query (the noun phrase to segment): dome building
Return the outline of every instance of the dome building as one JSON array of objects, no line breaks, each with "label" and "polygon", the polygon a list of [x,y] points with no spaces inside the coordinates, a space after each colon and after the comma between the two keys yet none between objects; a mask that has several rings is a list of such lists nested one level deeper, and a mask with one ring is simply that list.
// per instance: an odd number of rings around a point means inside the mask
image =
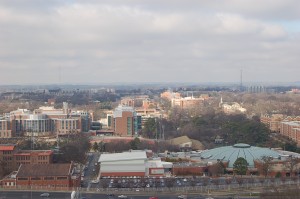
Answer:
[{"label": "dome building", "polygon": [[264,148],[251,146],[247,144],[240,143],[232,146],[230,146],[220,147],[205,151],[202,152],[200,156],[202,160],[213,163],[219,161],[223,162],[226,166],[228,169],[232,169],[233,167],[234,162],[240,157],[244,158],[248,163],[248,168],[255,168],[255,161],[260,160],[261,160],[263,156],[268,156],[273,158],[274,159],[280,159],[280,154],[277,152],[268,148]]}]

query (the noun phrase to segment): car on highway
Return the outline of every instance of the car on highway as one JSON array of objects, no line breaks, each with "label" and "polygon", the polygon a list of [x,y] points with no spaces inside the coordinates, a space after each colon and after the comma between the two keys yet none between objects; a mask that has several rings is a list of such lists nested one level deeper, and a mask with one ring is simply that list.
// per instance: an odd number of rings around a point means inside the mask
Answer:
[{"label": "car on highway", "polygon": [[178,199],[187,199],[187,196],[185,195],[180,195],[179,194]]},{"label": "car on highway", "polygon": [[39,196],[42,197],[49,197],[51,195],[48,193],[43,193]]},{"label": "car on highway", "polygon": [[99,180],[92,180],[91,182],[92,184],[96,184],[99,183]]},{"label": "car on highway", "polygon": [[122,198],[123,199],[128,197],[125,195],[119,195],[118,198]]}]

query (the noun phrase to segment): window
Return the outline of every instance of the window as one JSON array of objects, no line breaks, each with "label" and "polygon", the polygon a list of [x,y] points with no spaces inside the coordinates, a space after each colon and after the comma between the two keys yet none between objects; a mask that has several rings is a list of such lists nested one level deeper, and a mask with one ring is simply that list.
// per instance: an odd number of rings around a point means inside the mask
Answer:
[{"label": "window", "polygon": [[32,177],[31,180],[41,180],[41,178],[39,177]]},{"label": "window", "polygon": [[18,178],[18,180],[28,180],[28,178],[20,178],[22,177]]},{"label": "window", "polygon": [[127,135],[131,135],[132,133],[132,118],[131,117],[127,117]]},{"label": "window", "polygon": [[44,177],[44,180],[54,180],[54,177]]},{"label": "window", "polygon": [[57,177],[57,180],[66,180],[68,178],[66,177]]}]

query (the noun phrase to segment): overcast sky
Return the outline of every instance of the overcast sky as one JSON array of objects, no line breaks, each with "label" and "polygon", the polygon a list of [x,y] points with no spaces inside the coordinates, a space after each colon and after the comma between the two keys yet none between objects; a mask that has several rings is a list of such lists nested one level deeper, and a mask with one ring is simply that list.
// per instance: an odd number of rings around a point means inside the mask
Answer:
[{"label": "overcast sky", "polygon": [[0,0],[0,84],[26,84],[91,83],[140,82],[239,82],[241,68],[243,72],[243,81],[248,82],[291,82],[300,80],[300,0],[294,0],[163,0],[64,0]]}]

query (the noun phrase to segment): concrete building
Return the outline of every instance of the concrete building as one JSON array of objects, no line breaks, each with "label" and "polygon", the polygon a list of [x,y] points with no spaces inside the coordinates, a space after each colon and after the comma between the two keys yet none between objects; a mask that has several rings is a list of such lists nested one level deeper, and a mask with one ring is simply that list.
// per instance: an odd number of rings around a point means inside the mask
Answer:
[{"label": "concrete building", "polygon": [[230,103],[224,102],[223,101],[222,96],[219,103],[219,107],[222,108],[225,114],[243,113],[245,113],[247,110],[240,105],[239,103],[235,102]]},{"label": "concrete building", "polygon": [[167,91],[166,91],[162,93],[161,92],[160,97],[163,98],[167,99],[171,101],[171,99],[177,99],[181,98],[181,94],[177,92]]},{"label": "concrete building", "polygon": [[146,163],[146,176],[171,176],[172,174],[173,167],[173,163],[169,162],[167,162],[161,161],[160,157],[155,159],[149,159]]},{"label": "concrete building", "polygon": [[152,154],[146,151],[145,151],[132,151],[128,152],[109,154],[101,154],[98,162],[100,163],[100,177],[109,177],[107,176],[114,177],[118,176],[127,177],[132,177],[137,176],[141,177],[148,176],[170,176],[172,172],[173,164],[169,162],[165,162],[158,158],[151,158],[146,155]]},{"label": "concrete building", "polygon": [[8,138],[15,137],[15,132],[12,130],[13,122],[7,119],[0,118],[0,138]]},{"label": "concrete building", "polygon": [[56,109],[53,107],[41,107],[37,109],[32,112],[26,109],[20,109],[4,114],[2,118],[0,118],[0,138],[10,138],[15,136],[20,137],[24,135],[27,136],[40,136],[63,135],[67,135],[72,133],[87,132],[90,130],[90,123],[92,119],[92,114],[86,111],[73,111],[69,109],[67,103],[63,103],[63,109]]},{"label": "concrete building", "polygon": [[201,97],[197,98],[195,98],[192,96],[189,97],[179,98],[178,99],[176,98],[171,99],[171,106],[174,107],[180,107],[182,109],[193,108],[197,107],[202,106],[205,100],[205,99]]}]

